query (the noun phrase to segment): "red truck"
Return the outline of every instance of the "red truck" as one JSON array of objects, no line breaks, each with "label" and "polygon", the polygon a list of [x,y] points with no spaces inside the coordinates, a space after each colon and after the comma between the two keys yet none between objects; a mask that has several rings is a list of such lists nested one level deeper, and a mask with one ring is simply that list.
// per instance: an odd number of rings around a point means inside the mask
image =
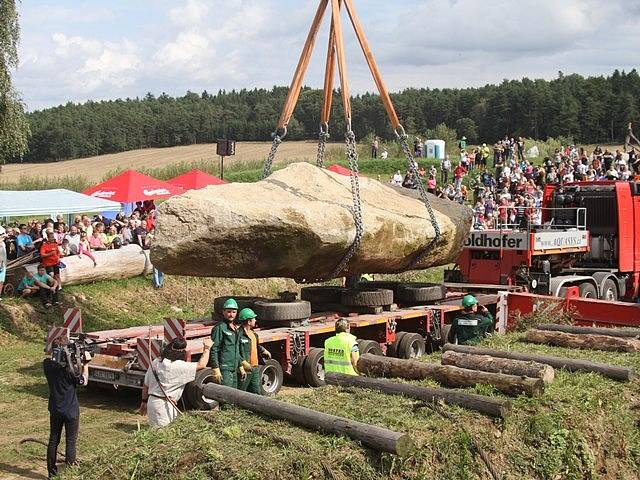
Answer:
[{"label": "red truck", "polygon": [[547,185],[544,192],[540,225],[532,226],[530,221],[518,225],[506,224],[495,230],[472,231],[453,269],[445,272],[445,282],[455,282],[480,288],[499,285],[520,286],[532,293],[564,297],[568,287],[579,287],[580,297],[613,300],[637,301],[640,291],[640,182],[599,181],[595,182],[579,182],[562,185]]}]

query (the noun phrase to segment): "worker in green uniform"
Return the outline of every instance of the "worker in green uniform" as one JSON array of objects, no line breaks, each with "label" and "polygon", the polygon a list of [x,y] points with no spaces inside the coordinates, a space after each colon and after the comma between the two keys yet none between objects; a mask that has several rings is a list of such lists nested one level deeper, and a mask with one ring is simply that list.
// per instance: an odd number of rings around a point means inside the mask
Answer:
[{"label": "worker in green uniform", "polygon": [[465,295],[462,301],[463,313],[455,318],[452,323],[447,340],[450,343],[454,343],[457,337],[458,343],[462,345],[473,345],[478,343],[488,334],[494,331],[495,325],[495,321],[487,308],[478,304],[478,300],[472,295]]},{"label": "worker in green uniform", "polygon": [[243,360],[249,363],[251,370],[247,375],[245,380],[239,383],[239,388],[248,392],[257,394],[261,394],[261,380],[259,364],[259,357],[266,359],[270,359],[271,355],[269,351],[259,343],[259,338],[257,334],[254,330],[257,323],[256,319],[257,317],[256,313],[250,308],[244,308],[239,312],[238,319],[241,326],[242,336],[241,335],[242,350],[244,354]]},{"label": "worker in green uniform", "polygon": [[324,366],[325,372],[343,373],[349,375],[358,375],[357,368],[357,364],[359,357],[359,351],[356,337],[350,334],[350,325],[347,319],[341,318],[336,321],[335,328],[336,335],[325,340],[324,347]]},{"label": "worker in green uniform", "polygon": [[243,356],[242,345],[240,339],[242,334],[240,326],[235,323],[238,308],[238,304],[234,299],[230,298],[223,304],[223,315],[224,321],[219,323],[212,329],[211,338],[213,342],[210,357],[210,363],[213,373],[214,381],[229,387],[238,388],[238,376],[244,379],[251,368],[249,364],[243,360]]}]

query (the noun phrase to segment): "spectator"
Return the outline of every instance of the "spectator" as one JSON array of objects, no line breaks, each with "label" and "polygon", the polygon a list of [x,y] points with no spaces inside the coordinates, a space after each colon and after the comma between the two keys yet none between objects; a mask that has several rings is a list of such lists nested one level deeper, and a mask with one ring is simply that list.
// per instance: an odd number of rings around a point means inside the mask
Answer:
[{"label": "spectator", "polygon": [[384,160],[388,159],[388,151],[385,149],[382,150],[380,157],[383,161]]},{"label": "spectator", "polygon": [[42,303],[46,308],[50,308],[53,305],[59,305],[58,295],[59,285],[53,277],[47,273],[44,265],[40,264],[38,267],[37,274],[34,274],[35,281],[35,285],[38,286],[38,291],[40,295]]},{"label": "spectator", "polygon": [[5,281],[8,261],[7,257],[6,244],[5,246],[6,230],[0,225],[0,302],[2,299],[2,295]]},{"label": "spectator", "polygon": [[78,228],[75,224],[70,227],[69,232],[64,238],[68,241],[70,253],[73,255],[75,255],[79,253],[80,234],[78,232]]},{"label": "spectator", "polygon": [[400,170],[397,170],[395,174],[393,175],[392,179],[392,183],[396,185],[402,185],[403,179]]},{"label": "spectator", "polygon": [[20,234],[16,237],[17,255],[18,258],[28,254],[35,250],[33,239],[29,233],[29,227],[24,224],[20,224]]},{"label": "spectator", "polygon": [[40,251],[41,264],[45,267],[46,272],[54,278],[59,288],[61,288],[60,273],[59,262],[60,264],[60,256],[59,247],[57,243],[53,232],[48,232],[46,241],[41,244]]},{"label": "spectator", "polygon": [[63,223],[58,223],[54,234],[56,242],[60,245],[66,236],[65,228],[65,224]]},{"label": "spectator", "polygon": [[461,187],[463,178],[466,175],[467,171],[462,165],[463,164],[459,164],[454,170],[454,188],[459,191]]},{"label": "spectator", "polygon": [[446,155],[444,159],[442,159],[441,164],[441,180],[443,184],[447,184],[449,180],[449,174],[450,172],[452,167],[451,162],[449,158],[449,155]]},{"label": "spectator", "polygon": [[379,143],[379,138],[375,135],[371,146],[371,157],[372,159],[376,159],[378,155]]},{"label": "spectator", "polygon": [[17,293],[23,298],[37,295],[39,292],[39,288],[36,284],[36,280],[33,274],[29,269],[25,269],[25,274],[17,288]]},{"label": "spectator", "polygon": [[138,245],[144,249],[148,249],[149,245],[147,235],[148,234],[147,229],[147,222],[143,219],[133,232],[134,243]]},{"label": "spectator", "polygon": [[89,244],[91,248],[91,250],[96,251],[103,251],[108,249],[104,242],[103,238],[99,230],[94,229],[92,235],[88,237]]},{"label": "spectator", "polygon": [[427,183],[427,191],[432,194],[435,194],[437,183],[434,175],[430,173]]},{"label": "spectator", "polygon": [[89,241],[87,237],[87,233],[83,231],[80,235],[80,239],[78,249],[78,255],[80,258],[83,254],[88,257],[93,261],[94,267],[97,265],[96,259],[92,253],[92,250]]}]

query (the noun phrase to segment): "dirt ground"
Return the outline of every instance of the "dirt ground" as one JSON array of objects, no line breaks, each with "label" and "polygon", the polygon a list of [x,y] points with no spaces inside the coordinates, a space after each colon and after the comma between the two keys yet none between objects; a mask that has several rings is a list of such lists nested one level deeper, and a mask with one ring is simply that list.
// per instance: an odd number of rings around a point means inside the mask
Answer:
[{"label": "dirt ground", "polygon": [[[76,175],[81,172],[89,181],[100,181],[108,172],[118,169],[157,168],[180,162],[191,162],[203,160],[219,161],[215,144],[200,144],[187,146],[164,148],[152,148],[57,162],[36,164],[8,164],[3,166],[0,178],[3,182],[15,183],[23,176],[57,176]],[[244,162],[249,162],[264,159],[269,152],[270,142],[238,142],[236,146],[236,156],[225,159],[225,168]],[[317,142],[309,141],[284,141],[279,148],[277,159],[281,161],[298,159],[303,160],[315,159],[317,151]]]}]

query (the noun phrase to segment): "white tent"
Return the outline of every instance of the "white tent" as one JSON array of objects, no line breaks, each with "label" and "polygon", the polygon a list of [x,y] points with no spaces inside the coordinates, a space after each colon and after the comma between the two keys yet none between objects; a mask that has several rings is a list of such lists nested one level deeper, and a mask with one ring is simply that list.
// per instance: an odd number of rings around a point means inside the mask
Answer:
[{"label": "white tent", "polygon": [[51,190],[16,191],[0,190],[0,217],[8,217],[42,215],[58,215],[95,212],[121,211],[122,207],[120,203],[94,197],[64,189],[53,189]]}]

